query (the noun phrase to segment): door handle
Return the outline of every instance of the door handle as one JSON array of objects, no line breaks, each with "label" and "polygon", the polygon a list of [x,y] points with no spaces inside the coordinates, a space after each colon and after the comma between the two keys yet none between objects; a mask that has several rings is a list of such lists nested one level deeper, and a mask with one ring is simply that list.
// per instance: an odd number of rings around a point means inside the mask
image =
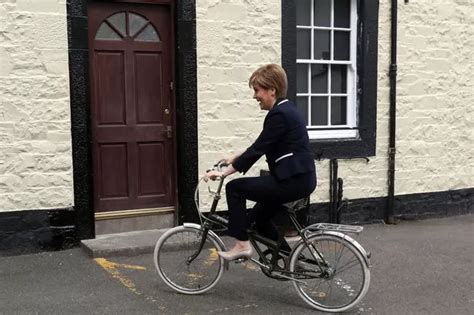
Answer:
[{"label": "door handle", "polygon": [[167,138],[172,138],[172,126],[167,126],[166,130]]}]

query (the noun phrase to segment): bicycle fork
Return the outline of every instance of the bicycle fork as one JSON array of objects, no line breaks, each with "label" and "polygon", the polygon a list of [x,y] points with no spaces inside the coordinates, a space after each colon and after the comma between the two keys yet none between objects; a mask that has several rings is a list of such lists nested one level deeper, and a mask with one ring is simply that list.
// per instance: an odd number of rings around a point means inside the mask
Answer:
[{"label": "bicycle fork", "polygon": [[191,256],[187,258],[186,263],[188,265],[190,265],[199,255],[204,246],[209,230],[209,229],[207,226],[202,232],[202,236],[199,247],[195,253]]}]

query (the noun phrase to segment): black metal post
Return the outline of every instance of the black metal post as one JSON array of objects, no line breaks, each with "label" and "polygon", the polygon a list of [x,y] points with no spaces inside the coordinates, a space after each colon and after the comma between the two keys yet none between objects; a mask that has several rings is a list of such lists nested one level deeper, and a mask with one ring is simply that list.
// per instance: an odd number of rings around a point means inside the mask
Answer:
[{"label": "black metal post", "polygon": [[337,183],[338,175],[338,163],[337,159],[331,159],[330,162],[330,197],[329,218],[329,222],[332,223],[336,223],[337,219],[337,207],[338,185],[338,181]]},{"label": "black metal post", "polygon": [[392,0],[391,7],[391,62],[389,71],[390,81],[390,98],[389,121],[389,137],[388,160],[388,195],[386,217],[386,222],[393,224],[394,222],[394,197],[395,175],[395,163],[396,141],[396,87],[397,65],[397,10],[398,0]]}]

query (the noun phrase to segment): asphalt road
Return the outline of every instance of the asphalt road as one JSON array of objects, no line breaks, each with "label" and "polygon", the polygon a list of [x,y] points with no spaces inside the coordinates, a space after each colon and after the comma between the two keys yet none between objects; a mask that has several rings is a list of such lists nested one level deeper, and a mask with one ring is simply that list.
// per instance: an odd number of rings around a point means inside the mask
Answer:
[{"label": "asphalt road", "polygon": [[[316,314],[299,297],[290,282],[279,282],[266,277],[253,264],[232,264],[230,269],[210,292],[199,296],[188,296],[176,293],[166,287],[155,271],[151,254],[132,257],[118,257],[94,260],[86,256],[80,248],[71,250],[0,258],[0,314],[237,314]],[[371,285],[366,297],[351,313],[360,314],[474,314],[474,277],[473,273],[474,243],[474,215],[447,218],[405,222],[395,225],[368,225],[357,239],[366,248],[372,252]]]}]

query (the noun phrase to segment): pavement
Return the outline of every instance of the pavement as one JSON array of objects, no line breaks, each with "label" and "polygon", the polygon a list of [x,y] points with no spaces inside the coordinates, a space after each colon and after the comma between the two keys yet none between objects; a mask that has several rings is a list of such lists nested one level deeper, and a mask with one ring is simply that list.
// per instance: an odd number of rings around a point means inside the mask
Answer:
[{"label": "pavement", "polygon": [[93,258],[100,257],[131,256],[153,252],[156,243],[160,236],[169,229],[155,229],[153,230],[148,230],[111,234],[99,235],[94,239],[85,240],[81,241],[81,246],[88,255]]},{"label": "pavement", "polygon": [[[130,244],[135,243],[128,252],[123,248],[121,252],[103,251],[107,256],[91,258],[82,248],[20,256],[0,257],[0,314],[237,314],[319,314],[301,301],[290,281],[278,281],[265,277],[258,267],[251,263],[237,264],[232,263],[216,286],[204,295],[192,296],[176,293],[165,285],[155,271],[152,254],[146,253],[162,231],[152,231],[143,235],[148,235],[148,246],[137,234],[129,236]],[[461,216],[415,221],[403,221],[396,225],[368,224],[356,240],[372,253],[371,282],[367,296],[348,314],[472,314],[474,309],[474,214]],[[103,238],[102,243],[122,244],[126,241]]]}]

